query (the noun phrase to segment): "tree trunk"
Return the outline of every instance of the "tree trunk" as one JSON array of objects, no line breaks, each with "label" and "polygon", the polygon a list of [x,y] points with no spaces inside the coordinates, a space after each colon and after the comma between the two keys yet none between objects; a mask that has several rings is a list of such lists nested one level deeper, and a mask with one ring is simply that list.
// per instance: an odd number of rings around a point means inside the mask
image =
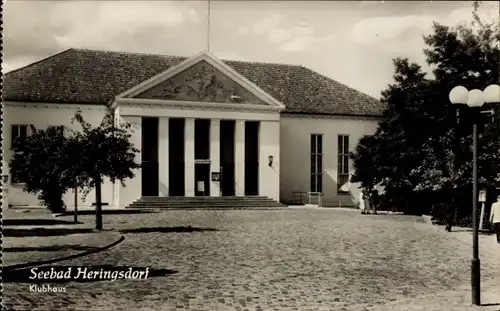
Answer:
[{"label": "tree trunk", "polygon": [[78,201],[78,186],[76,182],[75,181],[74,190],[74,222],[75,224],[78,223],[77,209]]},{"label": "tree trunk", "polygon": [[97,174],[94,180],[95,182],[96,206],[96,229],[98,230],[102,230],[103,228],[102,215],[102,209],[101,188],[101,183],[102,183],[100,174]]}]

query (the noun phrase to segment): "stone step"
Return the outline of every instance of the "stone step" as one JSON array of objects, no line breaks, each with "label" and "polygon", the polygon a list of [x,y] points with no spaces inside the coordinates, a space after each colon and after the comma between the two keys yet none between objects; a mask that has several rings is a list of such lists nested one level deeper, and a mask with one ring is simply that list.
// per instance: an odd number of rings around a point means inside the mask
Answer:
[{"label": "stone step", "polygon": [[[288,206],[251,206],[247,207],[239,206],[234,207],[224,206],[202,207],[203,206],[197,207],[177,207],[173,206],[175,207],[161,207],[151,208],[147,209],[148,210],[152,211],[165,210],[279,210],[288,209]],[[138,209],[142,209],[146,210],[146,209],[146,208],[140,208]]]},{"label": "stone step", "polygon": [[240,204],[157,204],[139,203],[130,205],[129,208],[167,208],[172,207],[185,208],[208,207],[255,207],[282,206],[286,206],[276,202],[272,203],[268,203],[264,204],[262,203]]},{"label": "stone step", "polygon": [[199,196],[201,197],[143,197],[139,200],[144,201],[216,201],[223,200],[232,201],[267,200],[272,200],[272,199],[265,197],[209,197],[203,197]]},{"label": "stone step", "polygon": [[180,203],[199,204],[210,204],[214,203],[235,204],[244,204],[254,202],[259,202],[263,203],[268,202],[276,202],[272,200],[255,200],[237,201],[231,200],[209,200],[205,201],[187,200],[156,200],[158,201],[150,200],[139,200],[134,202],[135,203],[139,202],[152,203],[168,204],[172,203],[176,204]]},{"label": "stone step", "polygon": [[263,196],[233,196],[229,197],[143,197],[129,205],[127,208],[136,208],[140,209],[147,208],[185,209],[215,209],[228,209],[235,208],[239,209],[246,208],[267,208],[284,207],[286,206],[267,197]]},{"label": "stone step", "polygon": [[208,202],[206,203],[219,202],[237,203],[258,202],[276,202],[273,200],[268,198],[266,199],[257,199],[249,200],[251,199],[243,200],[231,200],[221,199],[213,200],[215,199],[201,200],[196,200],[186,199],[182,200],[170,199],[161,199],[153,200],[151,199],[146,200],[140,199],[135,201],[138,202],[162,202],[160,203],[169,202],[186,202],[203,203]]},{"label": "stone step", "polygon": [[241,207],[250,206],[285,206],[285,205],[275,202],[269,202],[265,203],[258,203],[236,204],[216,204],[218,203],[212,204],[158,204],[142,203],[138,203],[132,204],[128,207],[133,208],[142,208],[149,207],[147,208],[166,207],[172,207],[170,206],[179,207],[200,207],[223,206],[232,207],[243,206]]}]

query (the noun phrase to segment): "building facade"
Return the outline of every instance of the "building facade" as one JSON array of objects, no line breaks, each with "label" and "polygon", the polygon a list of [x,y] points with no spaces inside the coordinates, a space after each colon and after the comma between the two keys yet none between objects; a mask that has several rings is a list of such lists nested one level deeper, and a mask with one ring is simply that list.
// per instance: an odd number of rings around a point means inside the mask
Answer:
[{"label": "building facade", "polygon": [[[187,58],[153,55],[71,49],[5,75],[4,88],[4,160],[13,156],[12,142],[15,137],[29,135],[31,125],[40,128],[55,126],[77,129],[70,119],[80,109],[86,121],[97,126],[109,110],[113,111],[117,122],[133,123],[132,139],[134,146],[140,151],[135,157],[142,167],[135,172],[135,177],[126,181],[125,186],[105,180],[102,189],[103,200],[108,208],[123,208],[142,196],[264,196],[286,203],[298,203],[306,192],[322,193],[324,206],[352,205],[351,197],[340,189],[354,171],[348,156],[362,136],[374,134],[383,109],[381,102],[301,66],[223,61],[206,52]],[[8,196],[9,204],[15,206],[40,206],[37,196],[23,192],[23,183],[11,175]],[[79,207],[92,206],[95,196],[92,190],[85,198],[79,197]],[[68,191],[64,198],[69,210],[73,207],[74,191]]]}]

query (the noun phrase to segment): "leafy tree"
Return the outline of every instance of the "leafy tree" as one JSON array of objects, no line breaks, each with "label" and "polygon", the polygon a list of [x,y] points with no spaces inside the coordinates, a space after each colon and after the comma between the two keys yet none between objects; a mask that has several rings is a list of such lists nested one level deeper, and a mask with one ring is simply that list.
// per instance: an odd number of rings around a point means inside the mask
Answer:
[{"label": "leafy tree", "polygon": [[[430,190],[444,192],[455,207],[469,210],[470,197],[463,201],[466,205],[452,199],[460,196],[460,192],[470,189],[472,181],[472,141],[471,132],[473,123],[477,122],[482,126],[480,130],[483,134],[479,142],[479,187],[488,188],[498,182],[500,170],[496,164],[500,161],[498,145],[496,145],[500,136],[499,128],[492,123],[480,124],[487,120],[480,117],[477,111],[473,111],[467,107],[455,108],[447,99],[448,92],[456,85],[463,85],[470,89],[477,88],[482,89],[492,83],[497,83],[500,76],[499,68],[500,52],[498,48],[499,36],[498,26],[484,24],[478,19],[476,2],[474,6],[473,19],[473,27],[460,26],[453,30],[448,27],[438,24],[434,24],[434,34],[423,38],[429,48],[424,51],[429,64],[434,66],[434,83],[437,89],[443,90],[437,96],[447,103],[449,111],[460,109],[459,124],[452,124],[456,119],[448,115],[449,122],[443,122],[447,128],[446,132],[430,139],[423,145],[422,150],[426,156],[420,165],[415,168],[413,175],[420,180],[416,188],[417,191]],[[448,221],[448,229],[451,230],[451,221]]]},{"label": "leafy tree", "polygon": [[104,176],[108,178],[114,183],[117,179],[124,186],[124,180],[135,177],[133,170],[139,168],[139,164],[135,162],[135,153],[140,152],[133,145],[130,140],[131,135],[129,131],[131,127],[131,123],[118,123],[114,115],[111,111],[107,113],[99,126],[94,128],[91,124],[85,121],[80,111],[75,114],[71,121],[80,124],[82,131],[74,131],[74,135],[69,141],[69,153],[77,157],[78,166],[75,169],[81,183],[83,183],[85,188],[90,189],[95,188],[96,202],[96,228],[102,231],[102,204],[101,187]]},{"label": "leafy tree", "polygon": [[429,118],[425,115],[427,108],[424,100],[429,91],[428,82],[420,66],[411,62],[407,59],[398,58],[393,61],[395,69],[394,79],[395,83],[390,85],[387,90],[383,91],[381,101],[387,105],[384,114],[386,119],[381,122],[375,134],[361,139],[355,151],[351,156],[356,172],[352,180],[361,182],[362,186],[371,189],[375,184],[382,183],[386,191],[386,202],[394,207],[410,212],[410,207],[404,204],[409,201],[414,202],[411,198],[413,188],[415,183],[412,179],[411,170],[420,160],[419,148],[426,136],[429,136],[433,128]]},{"label": "leafy tree", "polygon": [[[500,54],[498,47],[499,37],[498,25],[480,23],[477,12],[477,3],[472,16],[476,27],[462,26],[452,29],[434,22],[434,33],[423,38],[427,46],[424,51],[429,65],[433,68],[434,77],[426,78],[419,65],[410,62],[406,59],[394,59],[395,82],[382,92],[382,101],[388,106],[384,114],[386,118],[379,126],[373,138],[363,138],[352,157],[356,171],[355,180],[360,181],[365,186],[382,181],[386,187],[386,194],[393,205],[406,212],[413,212],[442,198],[449,201],[471,185],[471,131],[473,122],[477,119],[477,114],[468,112],[460,114],[460,122],[457,127],[456,108],[449,103],[448,94],[455,85],[463,85],[470,89],[477,88],[481,89],[492,83],[498,83]],[[482,167],[479,171],[482,186],[487,186],[499,181],[498,167],[491,169],[499,160],[495,139],[500,136],[499,128],[487,123],[481,140],[480,161]]]},{"label": "leafy tree", "polygon": [[25,183],[24,191],[31,193],[36,194],[42,203],[53,212],[65,212],[65,205],[63,201],[63,196],[74,184],[73,178],[64,167],[63,163],[68,161],[69,154],[66,151],[65,146],[67,139],[64,135],[63,128],[51,126],[44,130],[39,130],[31,125],[31,135],[18,139],[15,143],[16,147],[14,156],[10,162],[11,171],[11,175],[20,181]]}]

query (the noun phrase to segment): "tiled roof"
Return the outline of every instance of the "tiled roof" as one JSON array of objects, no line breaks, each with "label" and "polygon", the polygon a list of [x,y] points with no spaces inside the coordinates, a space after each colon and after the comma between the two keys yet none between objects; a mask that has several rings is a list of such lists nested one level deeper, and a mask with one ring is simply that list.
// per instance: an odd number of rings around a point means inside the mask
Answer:
[{"label": "tiled roof", "polygon": [[[183,61],[185,57],[75,49],[70,49],[4,75],[3,93],[4,100],[28,102],[67,103],[107,104],[113,97]],[[371,116],[381,116],[384,106],[376,99],[302,66],[222,60],[227,64],[286,106],[285,112],[296,113]]]}]

